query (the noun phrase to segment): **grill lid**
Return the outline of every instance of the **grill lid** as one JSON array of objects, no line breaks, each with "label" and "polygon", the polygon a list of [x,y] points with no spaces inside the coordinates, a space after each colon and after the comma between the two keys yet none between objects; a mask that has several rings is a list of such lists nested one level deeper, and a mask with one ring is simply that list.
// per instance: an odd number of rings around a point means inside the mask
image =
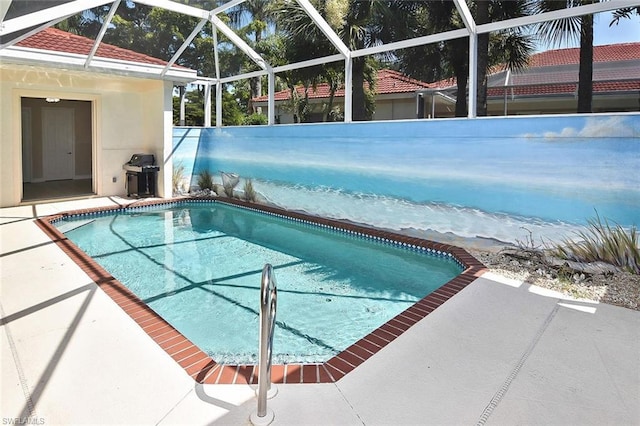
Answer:
[{"label": "grill lid", "polygon": [[134,166],[140,166],[138,167],[146,166],[155,165],[155,158],[153,154],[134,154],[131,158],[127,165]]},{"label": "grill lid", "polygon": [[134,172],[150,172],[159,170],[159,166],[155,166],[155,158],[153,154],[134,154],[129,161],[123,165],[123,169],[127,171]]}]

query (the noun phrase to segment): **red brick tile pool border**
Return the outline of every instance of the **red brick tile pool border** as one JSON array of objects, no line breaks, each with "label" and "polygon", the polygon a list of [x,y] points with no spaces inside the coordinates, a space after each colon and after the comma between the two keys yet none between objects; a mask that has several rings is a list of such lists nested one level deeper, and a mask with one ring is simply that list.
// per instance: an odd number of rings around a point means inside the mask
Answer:
[{"label": "red brick tile pool border", "polygon": [[[342,378],[471,283],[485,271],[486,267],[463,249],[458,247],[335,220],[282,210],[269,206],[244,202],[239,200],[214,198],[205,200],[230,204],[326,226],[388,240],[402,244],[448,253],[463,265],[464,271],[454,278],[343,351],[324,363],[272,365],[272,383],[334,383]],[[54,226],[54,222],[68,215],[89,214],[157,205],[172,205],[192,199],[172,199],[136,202],[130,205],[72,211],[37,219],[36,223],[53,241],[163,349],[198,383],[209,384],[258,384],[258,365],[231,365],[219,364],[196,346],[143,302],[133,293],[69,240]]]}]

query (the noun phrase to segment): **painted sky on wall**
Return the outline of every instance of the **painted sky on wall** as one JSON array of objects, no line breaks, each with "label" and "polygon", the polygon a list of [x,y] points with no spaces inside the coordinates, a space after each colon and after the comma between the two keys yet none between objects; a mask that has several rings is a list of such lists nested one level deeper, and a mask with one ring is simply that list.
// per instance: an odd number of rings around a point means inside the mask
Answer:
[{"label": "painted sky on wall", "polygon": [[[341,216],[363,221],[361,209],[355,207],[364,197],[369,199],[368,210],[396,208],[404,203],[406,208],[394,213],[397,222],[404,222],[400,217],[413,208],[416,218],[425,206],[449,209],[471,209],[475,215],[504,215],[551,223],[582,224],[596,212],[624,225],[640,224],[640,115],[619,115],[523,117],[354,123],[203,129],[199,137],[184,138],[185,129],[176,129],[175,139],[185,146],[176,151],[176,157],[191,163],[196,171],[207,169],[216,175],[218,171],[238,173],[242,178],[255,180],[254,186],[271,201],[284,207],[305,210],[320,209],[320,214]],[[317,197],[334,200],[330,208],[317,201]],[[385,225],[393,225],[393,220],[386,218]],[[471,217],[463,220],[472,225]]]}]

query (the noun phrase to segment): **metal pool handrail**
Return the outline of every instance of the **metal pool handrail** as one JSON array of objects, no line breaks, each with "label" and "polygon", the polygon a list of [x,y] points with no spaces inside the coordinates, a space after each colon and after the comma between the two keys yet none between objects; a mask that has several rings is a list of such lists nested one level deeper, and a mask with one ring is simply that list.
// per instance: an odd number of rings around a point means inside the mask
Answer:
[{"label": "metal pool handrail", "polygon": [[275,328],[276,311],[277,303],[277,284],[271,263],[265,265],[262,272],[261,287],[260,314],[259,370],[258,385],[258,390],[257,419],[252,415],[252,422],[255,424],[269,424],[273,418],[272,412],[267,416],[267,395],[271,387],[271,372],[272,356],[273,336]]}]

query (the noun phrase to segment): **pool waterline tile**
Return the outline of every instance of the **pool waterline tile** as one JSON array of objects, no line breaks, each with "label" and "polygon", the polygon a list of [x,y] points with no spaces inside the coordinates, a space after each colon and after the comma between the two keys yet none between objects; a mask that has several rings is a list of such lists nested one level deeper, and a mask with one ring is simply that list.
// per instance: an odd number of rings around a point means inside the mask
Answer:
[{"label": "pool waterline tile", "polygon": [[254,365],[222,365],[217,363],[168,323],[127,288],[113,277],[96,262],[82,251],[54,226],[55,222],[69,216],[106,214],[119,210],[127,211],[160,206],[172,206],[187,202],[218,202],[295,220],[382,241],[409,249],[422,250],[442,256],[450,256],[464,268],[463,272],[343,351],[324,363],[272,365],[272,383],[334,383],[356,368],[416,323],[424,318],[472,282],[486,271],[486,267],[462,248],[393,233],[350,223],[293,212],[284,211],[271,206],[255,204],[233,199],[195,199],[183,198],[167,200],[139,201],[126,206],[79,210],[52,215],[35,221],[47,236],[59,247],[170,356],[198,383],[209,384],[257,384],[258,367]]}]

